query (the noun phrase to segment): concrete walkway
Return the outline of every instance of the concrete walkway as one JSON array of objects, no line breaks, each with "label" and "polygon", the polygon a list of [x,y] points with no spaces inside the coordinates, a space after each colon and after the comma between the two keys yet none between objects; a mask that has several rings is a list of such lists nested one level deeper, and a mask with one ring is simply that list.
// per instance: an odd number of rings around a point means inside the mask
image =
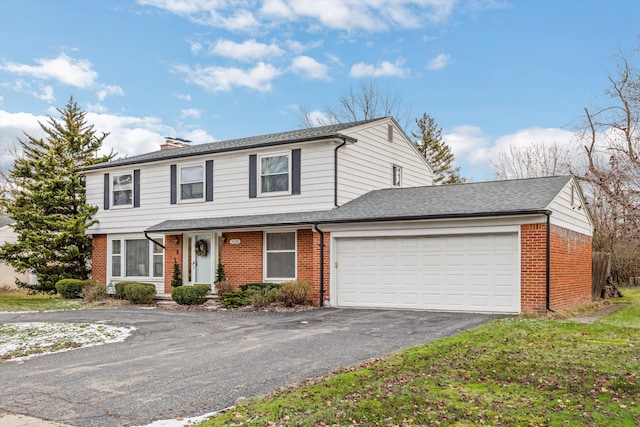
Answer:
[{"label": "concrete walkway", "polygon": [[620,309],[627,306],[627,304],[612,304],[603,307],[599,309],[571,319],[570,320],[574,322],[581,323],[590,324],[602,318],[607,316]]},{"label": "concrete walkway", "polygon": [[0,426],[5,427],[68,427],[66,425],[22,415],[0,413]]}]

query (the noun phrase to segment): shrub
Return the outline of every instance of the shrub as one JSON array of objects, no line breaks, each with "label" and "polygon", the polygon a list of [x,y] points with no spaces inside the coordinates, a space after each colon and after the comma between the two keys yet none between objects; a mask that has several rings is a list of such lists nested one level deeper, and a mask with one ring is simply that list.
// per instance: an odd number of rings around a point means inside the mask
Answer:
[{"label": "shrub", "polygon": [[133,304],[151,304],[156,293],[155,285],[151,284],[143,283],[137,283],[133,282],[131,283],[127,283],[124,288],[126,299]]},{"label": "shrub", "polygon": [[171,282],[171,286],[174,288],[182,286],[182,280],[181,275],[180,266],[174,258],[174,260],[173,273]]},{"label": "shrub", "polygon": [[297,280],[288,282],[281,285],[278,291],[276,298],[278,302],[287,307],[291,307],[297,305],[304,305],[312,303],[312,291],[310,283],[307,281]]},{"label": "shrub", "polygon": [[220,298],[224,297],[227,293],[235,291],[236,289],[235,285],[231,282],[227,280],[223,280],[225,281],[216,282],[215,285],[216,290]]},{"label": "shrub", "polygon": [[266,287],[265,288],[254,290],[248,290],[244,292],[248,295],[248,297],[251,305],[257,308],[265,307],[272,303],[276,301],[277,289],[270,289]]},{"label": "shrub", "polygon": [[174,288],[172,292],[172,299],[177,303],[181,305],[196,305],[203,304],[206,300],[206,296],[209,291],[210,293],[211,287],[208,285],[204,285],[200,285],[188,286],[182,286]]},{"label": "shrub", "polygon": [[91,280],[87,280],[82,290],[81,295],[85,302],[92,302],[104,300],[107,298],[107,289],[106,285],[99,282]]},{"label": "shrub", "polygon": [[86,282],[85,280],[75,279],[60,279],[55,285],[56,292],[62,297],[66,299],[71,299],[80,298],[83,288]]},{"label": "shrub", "polygon": [[251,303],[248,296],[246,292],[240,291],[235,291],[231,292],[227,292],[224,296],[220,301],[221,305],[226,308],[236,308],[249,305]]},{"label": "shrub", "polygon": [[265,290],[277,289],[281,287],[281,284],[275,283],[250,283],[248,284],[244,284],[240,286],[241,291],[254,290],[258,290],[267,289]]},{"label": "shrub", "polygon": [[115,284],[115,294],[116,298],[122,299],[126,299],[125,290],[126,285],[127,285],[134,282],[119,282]]}]

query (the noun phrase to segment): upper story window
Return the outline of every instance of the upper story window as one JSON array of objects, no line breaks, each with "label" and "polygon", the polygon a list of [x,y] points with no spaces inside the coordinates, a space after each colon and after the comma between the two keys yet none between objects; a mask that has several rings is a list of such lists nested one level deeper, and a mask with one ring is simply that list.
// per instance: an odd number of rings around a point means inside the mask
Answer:
[{"label": "upper story window", "polygon": [[204,198],[204,169],[203,165],[192,165],[188,166],[184,166],[180,167],[180,200],[200,200]]},{"label": "upper story window", "polygon": [[112,175],[112,206],[117,207],[133,206],[133,173],[124,173],[126,174]]},{"label": "upper story window", "polygon": [[289,153],[279,153],[272,155],[264,155],[259,158],[259,168],[260,190],[261,194],[269,194],[282,193],[290,194],[290,159]]},{"label": "upper story window", "polygon": [[392,185],[395,187],[401,187],[402,185],[402,167],[397,165],[393,165],[392,168]]}]

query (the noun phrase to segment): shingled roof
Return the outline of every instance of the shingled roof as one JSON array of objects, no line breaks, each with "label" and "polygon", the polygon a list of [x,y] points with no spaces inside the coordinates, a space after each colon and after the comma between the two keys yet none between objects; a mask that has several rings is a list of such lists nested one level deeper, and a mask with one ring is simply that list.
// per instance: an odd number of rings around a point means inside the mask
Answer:
[{"label": "shingled roof", "polygon": [[542,214],[547,212],[552,201],[572,178],[568,176],[550,177],[432,186],[394,189],[374,190],[338,208],[332,210],[229,217],[219,217],[179,220],[167,220],[151,227],[146,231],[153,232],[182,231],[202,229],[220,229],[321,224],[356,222],[390,221],[502,216],[511,215]]},{"label": "shingled roof", "polygon": [[150,162],[162,160],[233,151],[270,146],[337,138],[355,141],[355,140],[340,133],[341,131],[368,123],[385,119],[383,118],[336,124],[313,128],[308,128],[230,140],[194,145],[182,148],[176,148],[168,150],[161,150],[135,156],[123,158],[82,168],[83,171]]}]

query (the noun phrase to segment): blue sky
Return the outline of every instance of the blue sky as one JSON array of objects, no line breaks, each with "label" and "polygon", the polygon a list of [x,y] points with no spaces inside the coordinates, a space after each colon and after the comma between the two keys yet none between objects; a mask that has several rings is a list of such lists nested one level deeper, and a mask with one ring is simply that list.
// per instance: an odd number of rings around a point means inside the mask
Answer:
[{"label": "blue sky", "polygon": [[632,0],[557,0],[553,1],[459,0],[238,0],[0,0],[0,168],[11,165],[11,148],[23,132],[39,137],[38,119],[43,122],[73,96],[97,130],[111,133],[104,145],[124,156],[156,150],[166,136],[182,137],[200,143],[296,129],[300,126],[300,107],[317,112],[363,81],[396,93],[418,118],[425,111],[443,128],[445,141],[451,146],[464,175],[473,180],[493,178],[490,163],[496,152],[509,145],[543,141],[570,145],[583,108],[597,101],[615,68],[617,55],[640,46],[640,2]]}]

